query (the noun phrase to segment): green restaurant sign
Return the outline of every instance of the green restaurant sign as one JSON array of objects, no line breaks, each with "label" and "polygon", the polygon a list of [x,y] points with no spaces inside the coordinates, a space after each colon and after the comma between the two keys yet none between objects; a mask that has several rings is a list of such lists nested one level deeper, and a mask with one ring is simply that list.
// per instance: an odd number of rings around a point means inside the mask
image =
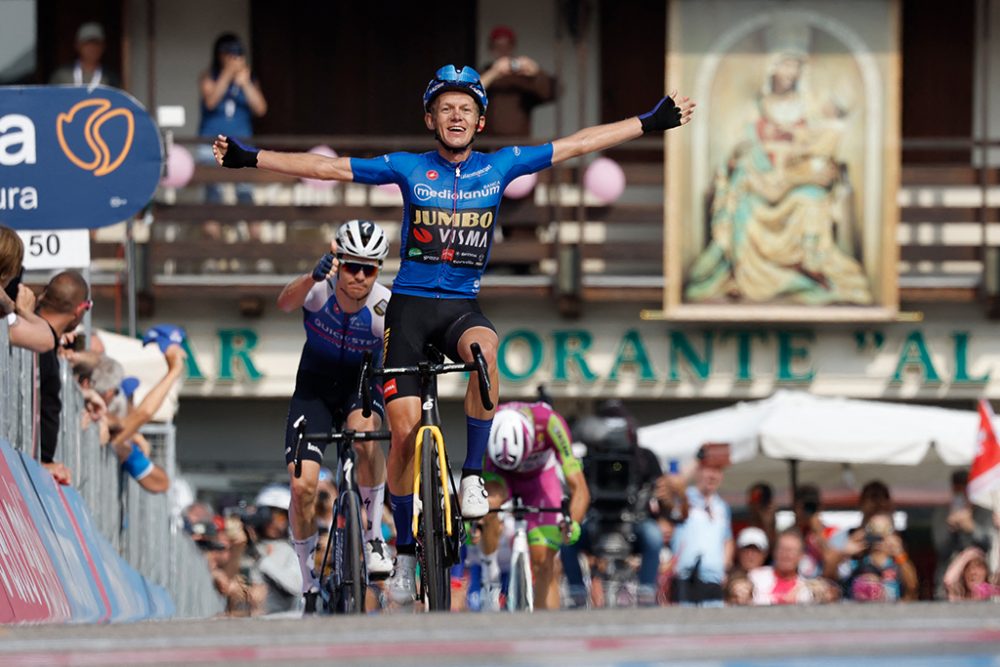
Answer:
[{"label": "green restaurant sign", "polygon": [[[695,393],[723,380],[733,393],[756,384],[810,385],[827,382],[840,387],[872,385],[887,389],[905,384],[924,389],[945,386],[978,388],[990,384],[993,363],[1000,363],[1000,346],[981,330],[975,339],[971,331],[911,328],[813,330],[809,328],[666,328],[646,325],[619,329],[556,328],[546,331],[523,327],[505,330],[498,349],[498,368],[504,383],[549,383],[553,388],[622,385],[639,388],[657,385],[667,391],[684,385]],[[272,382],[265,394],[291,394],[297,363],[297,346],[282,345],[283,355],[268,349],[269,340],[250,328],[217,329],[214,342],[198,337],[189,346],[188,379],[244,385]],[[442,384],[442,393],[448,396],[450,384]]]}]

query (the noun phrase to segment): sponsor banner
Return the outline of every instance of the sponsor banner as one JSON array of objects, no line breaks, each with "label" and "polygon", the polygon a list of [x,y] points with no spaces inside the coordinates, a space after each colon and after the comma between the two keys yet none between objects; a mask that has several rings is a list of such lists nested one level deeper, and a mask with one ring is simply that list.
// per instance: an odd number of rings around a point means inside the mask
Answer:
[{"label": "sponsor banner", "polygon": [[151,613],[150,602],[146,594],[143,578],[119,556],[110,543],[103,537],[92,523],[84,503],[76,491],[70,487],[64,487],[63,493],[79,525],[81,533],[87,541],[87,546],[107,591],[112,610],[111,622],[147,619]]},{"label": "sponsor banner", "polygon": [[72,608],[72,620],[78,622],[96,622],[110,618],[110,610],[106,605],[106,596],[93,576],[91,564],[59,491],[59,486],[47,471],[25,454],[8,449],[5,453],[12,472],[22,488],[26,485],[29,490],[24,496],[32,512],[36,527],[58,571],[62,586]]},{"label": "sponsor banner", "polygon": [[0,441],[0,504],[0,597],[5,598],[11,611],[11,622],[57,622],[70,620],[72,610],[51,557],[36,526],[45,523],[43,510],[39,507],[32,511],[29,501],[37,505],[38,501],[16,454],[7,442]]},{"label": "sponsor banner", "polygon": [[0,219],[14,228],[38,230],[103,227],[132,217],[151,200],[160,178],[163,153],[159,131],[150,116],[135,98],[120,90],[101,86],[90,88],[77,86],[0,87]]},{"label": "sponsor banner", "polygon": [[480,269],[486,264],[494,227],[494,210],[490,208],[464,209],[457,210],[412,205],[409,229],[410,237],[407,242],[407,259],[424,263],[444,262],[456,266]]}]

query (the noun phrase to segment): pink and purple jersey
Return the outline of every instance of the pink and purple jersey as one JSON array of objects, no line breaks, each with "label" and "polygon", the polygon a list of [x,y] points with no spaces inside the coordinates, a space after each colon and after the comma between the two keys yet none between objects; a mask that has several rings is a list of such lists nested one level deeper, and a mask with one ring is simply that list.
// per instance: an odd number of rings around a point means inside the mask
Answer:
[{"label": "pink and purple jersey", "polygon": [[549,404],[542,402],[527,403],[523,402],[510,402],[499,405],[498,410],[512,409],[519,410],[532,419],[534,424],[535,438],[526,451],[518,468],[512,471],[503,471],[498,468],[487,458],[487,469],[517,476],[525,476],[539,473],[553,467],[557,458],[561,465],[564,477],[582,470],[581,462],[572,454],[572,440],[567,423]]}]

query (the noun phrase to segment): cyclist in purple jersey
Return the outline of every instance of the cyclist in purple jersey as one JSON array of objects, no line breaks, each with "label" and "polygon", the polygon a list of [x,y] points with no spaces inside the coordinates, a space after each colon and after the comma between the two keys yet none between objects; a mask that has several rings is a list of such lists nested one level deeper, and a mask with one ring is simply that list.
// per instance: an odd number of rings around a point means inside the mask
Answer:
[{"label": "cyclist in purple jersey", "polygon": [[[514,178],[592,152],[601,151],[651,132],[661,132],[689,123],[696,103],[675,93],[661,99],[651,111],[621,121],[590,127],[540,146],[514,146],[488,155],[472,150],[473,140],[486,126],[487,95],[474,68],[447,65],[438,70],[423,95],[424,122],[439,144],[436,151],[422,154],[394,153],[373,159],[331,158],[309,153],[285,153],[256,149],[221,135],[212,146],[219,165],[232,168],[254,167],[305,178],[373,183],[398,183],[405,199],[400,267],[386,319],[384,363],[390,367],[412,365],[423,359],[425,343],[432,343],[451,358],[472,361],[471,345],[478,343],[490,368],[494,405],[499,394],[496,354],[499,339],[494,327],[481,311],[475,298],[491,247],[497,212],[504,188]],[[412,473],[414,440],[420,417],[418,380],[410,375],[385,381],[385,395],[393,436],[388,461],[388,482],[397,532],[397,566],[389,588],[395,600],[412,597],[415,547],[410,526],[413,503]],[[476,377],[470,377],[465,402],[468,438],[459,499],[463,517],[480,518],[490,509],[481,472],[494,411],[483,409]]]},{"label": "cyclist in purple jersey", "polygon": [[[380,357],[385,315],[391,295],[389,290],[375,281],[388,248],[388,240],[379,225],[367,220],[351,220],[340,226],[330,252],[323,256],[313,271],[290,282],[278,296],[278,306],[287,313],[301,308],[306,336],[287,417],[284,449],[291,485],[290,516],[292,543],[300,564],[307,612],[313,611],[319,587],[318,575],[313,569],[318,537],[315,509],[318,482],[326,446],[308,442],[300,452],[301,477],[293,475],[298,435],[295,423],[305,417],[310,432],[327,432],[345,427],[359,431],[377,430],[385,420],[379,384],[373,382],[373,415],[365,420],[356,385],[365,351]],[[388,576],[393,567],[380,530],[386,475],[385,459],[381,447],[373,441],[355,443],[357,484],[369,521],[364,531],[367,570],[373,578]]]},{"label": "cyclist in purple jersey", "polygon": [[[560,507],[563,495],[563,485],[557,472],[559,467],[570,493],[568,530],[561,526],[561,516],[549,513],[535,514],[527,516],[528,540],[534,586],[535,607],[539,609],[559,608],[559,594],[555,570],[556,557],[562,545],[575,543],[580,537],[580,524],[590,504],[590,495],[580,462],[572,453],[572,439],[566,421],[546,402],[512,402],[499,405],[490,434],[485,476],[491,506],[498,508],[511,496],[519,496],[525,505],[537,507]],[[497,550],[502,526],[496,514],[489,514],[483,521],[483,537],[481,547],[484,573],[497,571],[490,562]]]}]

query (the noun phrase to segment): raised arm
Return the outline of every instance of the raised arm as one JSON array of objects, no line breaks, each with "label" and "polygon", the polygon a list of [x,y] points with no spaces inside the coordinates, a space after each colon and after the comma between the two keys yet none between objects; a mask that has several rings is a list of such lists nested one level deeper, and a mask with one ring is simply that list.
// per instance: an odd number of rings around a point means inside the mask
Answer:
[{"label": "raised arm", "polygon": [[552,163],[555,164],[596,151],[601,151],[639,137],[646,133],[665,131],[689,123],[696,104],[687,97],[676,97],[676,90],[670,96],[664,98],[649,112],[620,121],[586,128],[566,137],[553,141],[553,150]]},{"label": "raised arm", "polygon": [[306,274],[294,279],[285,286],[277,300],[278,307],[286,313],[290,313],[303,307],[312,288],[319,282],[336,276],[338,264],[335,254],[336,250],[336,243],[331,242],[331,251],[323,256],[319,261],[311,274]]},{"label": "raised arm", "polygon": [[306,152],[286,153],[267,150],[260,150],[242,144],[234,139],[220,135],[213,144],[213,152],[218,165],[231,168],[258,168],[298,177],[324,180],[353,181],[350,159],[341,157],[333,158]]}]

